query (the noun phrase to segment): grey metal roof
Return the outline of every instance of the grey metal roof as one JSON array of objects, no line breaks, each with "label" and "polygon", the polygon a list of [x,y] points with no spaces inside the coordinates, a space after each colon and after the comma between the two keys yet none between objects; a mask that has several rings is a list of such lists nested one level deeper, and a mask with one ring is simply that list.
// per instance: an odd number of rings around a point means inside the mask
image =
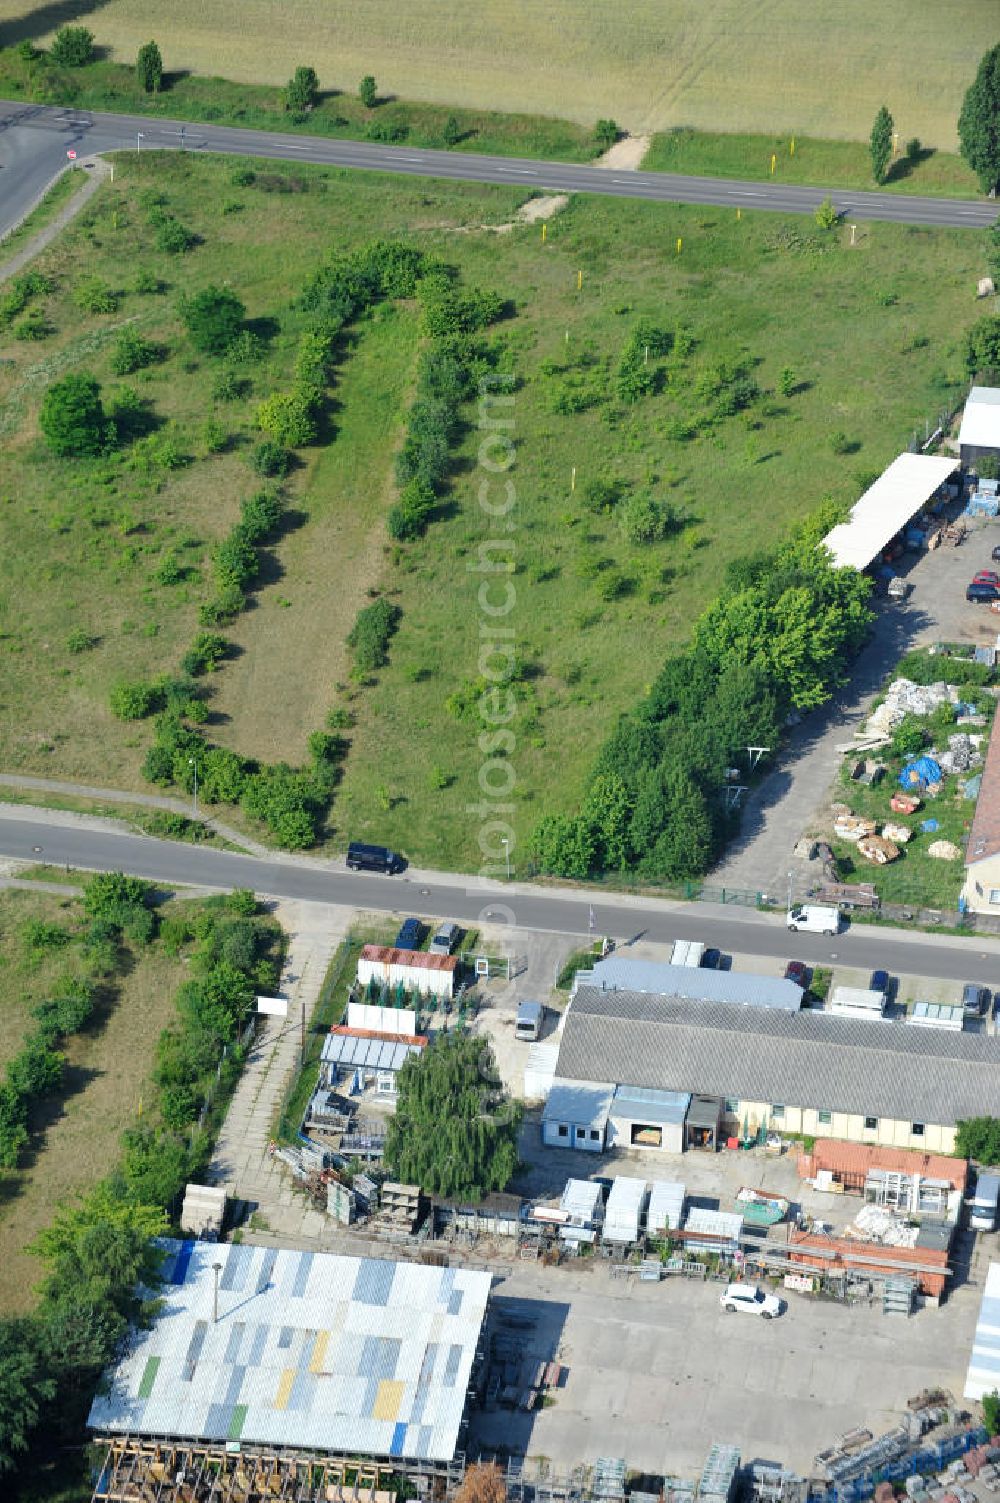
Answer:
[{"label": "grey metal roof", "polygon": [[[131,1333],[126,1350],[92,1404],[88,1425],[98,1431],[265,1444],[317,1451],[450,1460],[456,1449],[472,1367],[492,1281],[489,1273],[245,1245],[167,1242],[163,1307],[150,1329]],[[213,1263],[221,1262],[217,1324],[213,1319]]]},{"label": "grey metal roof", "polygon": [[696,1094],[691,1097],[686,1119],[689,1126],[701,1129],[717,1129],[724,1103],[719,1097],[702,1094]]},{"label": "grey metal roof", "polygon": [[591,970],[577,975],[581,984],[702,1001],[727,1002],[755,1007],[798,1011],[802,1004],[802,987],[783,978],[662,963],[613,955],[595,963]]},{"label": "grey metal roof", "polygon": [[897,1021],[859,1021],[813,1011],[762,1011],[710,1002],[697,1004],[645,994],[580,987],[566,1015],[556,1073],[566,1081],[589,1079],[598,1060],[609,1081],[647,1088],[694,1091],[727,1098],[808,1106],[829,1110],[946,1125],[977,1115],[1000,1115],[1000,1038],[980,1034],[908,1027]]},{"label": "grey metal roof", "polygon": [[607,1123],[614,1089],[611,1085],[594,1082],[581,1075],[573,1080],[560,1079],[557,1071],[543,1111],[543,1122],[561,1123],[573,1126],[603,1129]]},{"label": "grey metal roof", "polygon": [[324,1062],[350,1068],[359,1067],[389,1071],[399,1071],[409,1054],[421,1052],[421,1046],[386,1038],[369,1038],[340,1034],[329,1034],[324,1043],[321,1057]]},{"label": "grey metal roof", "polygon": [[651,1124],[683,1124],[691,1097],[686,1093],[619,1085],[615,1091],[610,1114],[629,1119],[640,1119]]}]

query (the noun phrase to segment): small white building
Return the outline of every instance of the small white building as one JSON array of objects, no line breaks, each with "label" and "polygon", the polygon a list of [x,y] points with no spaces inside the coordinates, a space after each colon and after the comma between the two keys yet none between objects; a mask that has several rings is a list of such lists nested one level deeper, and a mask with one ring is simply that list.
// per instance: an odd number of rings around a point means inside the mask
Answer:
[{"label": "small white building", "polygon": [[367,985],[372,979],[393,987],[401,984],[408,990],[450,999],[454,996],[455,982],[458,963],[457,957],[365,944],[359,957],[357,978],[360,985]]},{"label": "small white building", "polygon": [[685,1184],[677,1182],[656,1181],[652,1183],[647,1216],[647,1230],[650,1236],[657,1236],[666,1230],[677,1230],[681,1227],[686,1191]]},{"label": "small white building", "polygon": [[963,413],[959,436],[959,447],[961,462],[964,468],[976,469],[981,459],[985,457],[1000,460],[1000,388],[973,386],[969,393]]},{"label": "small white building", "polygon": [[417,1015],[415,1009],[384,1006],[351,1001],[348,1005],[347,1026],[355,1029],[372,1031],[385,1035],[399,1035],[414,1036],[417,1031]]},{"label": "small white building", "polygon": [[615,1090],[611,1106],[607,1145],[636,1151],[678,1154],[684,1152],[685,1121],[691,1099],[690,1094],[620,1085]]},{"label": "small white building", "polygon": [[603,1221],[604,1206],[601,1186],[592,1180],[569,1179],[564,1189],[559,1208],[568,1218],[561,1228],[559,1234],[561,1240],[573,1243],[592,1243]]},{"label": "small white building", "polygon": [[885,993],[867,989],[838,986],[833,988],[826,1010],[838,1016],[880,1021],[884,1015],[886,1000]]},{"label": "small white building", "polygon": [[552,1083],[543,1112],[541,1132],[543,1144],[548,1147],[570,1148],[599,1154],[604,1150],[611,1104],[614,1092],[612,1086],[591,1081],[565,1080],[555,1077]]}]

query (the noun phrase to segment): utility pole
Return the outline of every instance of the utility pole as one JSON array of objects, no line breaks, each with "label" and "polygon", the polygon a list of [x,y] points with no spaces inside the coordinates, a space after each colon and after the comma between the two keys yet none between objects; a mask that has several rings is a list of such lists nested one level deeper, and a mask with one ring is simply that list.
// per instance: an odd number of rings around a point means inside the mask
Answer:
[{"label": "utility pole", "polygon": [[193,816],[196,821],[198,818],[198,766],[196,758],[191,756],[188,763],[192,766],[194,775],[193,796]]},{"label": "utility pole", "polygon": [[141,131],[137,131],[137,155],[140,151],[140,145],[141,141],[144,137],[144,133]]},{"label": "utility pole", "polygon": [[219,1276],[223,1266],[221,1262],[216,1261],[212,1264],[214,1275],[213,1323],[214,1324],[218,1323]]}]

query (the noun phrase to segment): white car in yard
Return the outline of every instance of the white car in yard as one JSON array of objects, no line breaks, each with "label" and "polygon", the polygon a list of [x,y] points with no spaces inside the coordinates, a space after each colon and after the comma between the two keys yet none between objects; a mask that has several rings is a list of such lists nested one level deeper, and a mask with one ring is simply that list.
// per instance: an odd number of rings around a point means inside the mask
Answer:
[{"label": "white car in yard", "polygon": [[740,1311],[760,1315],[765,1321],[780,1315],[782,1307],[781,1301],[774,1295],[766,1293],[753,1284],[731,1283],[720,1296],[720,1304],[725,1311],[732,1313]]}]

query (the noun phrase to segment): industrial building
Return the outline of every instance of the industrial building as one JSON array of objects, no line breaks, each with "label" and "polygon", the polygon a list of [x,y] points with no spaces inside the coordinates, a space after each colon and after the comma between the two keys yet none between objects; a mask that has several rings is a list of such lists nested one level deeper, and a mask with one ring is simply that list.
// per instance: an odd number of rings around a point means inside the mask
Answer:
[{"label": "industrial building", "polygon": [[[820,1011],[746,1006],[579,985],[564,1020],[554,1082],[543,1117],[543,1142],[552,1146],[588,1147],[597,1152],[608,1143],[608,1123],[614,1118],[617,1089],[623,1086],[631,1115],[619,1117],[638,1146],[653,1146],[659,1128],[661,1151],[669,1151],[658,1095],[651,1098],[647,1121],[642,1117],[638,1092],[691,1094],[684,1125],[685,1146],[717,1147],[721,1137],[769,1130],[944,1153],[953,1152],[957,1122],[968,1117],[1000,1114],[1000,1037],[943,1029],[906,1027],[902,1022],[832,1016]],[[598,1067],[605,1080],[592,1079]]]},{"label": "industrial building", "polygon": [[653,994],[700,1002],[726,1002],[736,1005],[770,1008],[792,1012],[800,1010],[804,991],[796,982],[782,978],[743,972],[723,971],[684,964],[665,963],[612,955],[595,963],[592,968],[576,972],[571,997],[582,986]]},{"label": "industrial building", "polygon": [[990,387],[972,386],[966,401],[959,433],[959,448],[961,463],[964,468],[976,469],[983,458],[1000,459],[1000,389]]},{"label": "industrial building", "polygon": [[990,1262],[988,1270],[978,1320],[974,1335],[964,1394],[965,1399],[981,1400],[985,1394],[996,1392],[1000,1386],[1000,1263]]},{"label": "industrial building", "polygon": [[400,987],[408,991],[450,999],[454,996],[458,959],[454,956],[421,951],[405,950],[369,944],[364,946],[359,957],[357,977],[359,984],[367,986],[372,980],[388,988]]},{"label": "industrial building", "polygon": [[161,1310],[149,1329],[135,1331],[93,1401],[88,1424],[98,1434],[214,1442],[432,1463],[450,1463],[462,1444],[468,1396],[478,1358],[491,1281],[489,1273],[253,1246],[167,1241]]}]

